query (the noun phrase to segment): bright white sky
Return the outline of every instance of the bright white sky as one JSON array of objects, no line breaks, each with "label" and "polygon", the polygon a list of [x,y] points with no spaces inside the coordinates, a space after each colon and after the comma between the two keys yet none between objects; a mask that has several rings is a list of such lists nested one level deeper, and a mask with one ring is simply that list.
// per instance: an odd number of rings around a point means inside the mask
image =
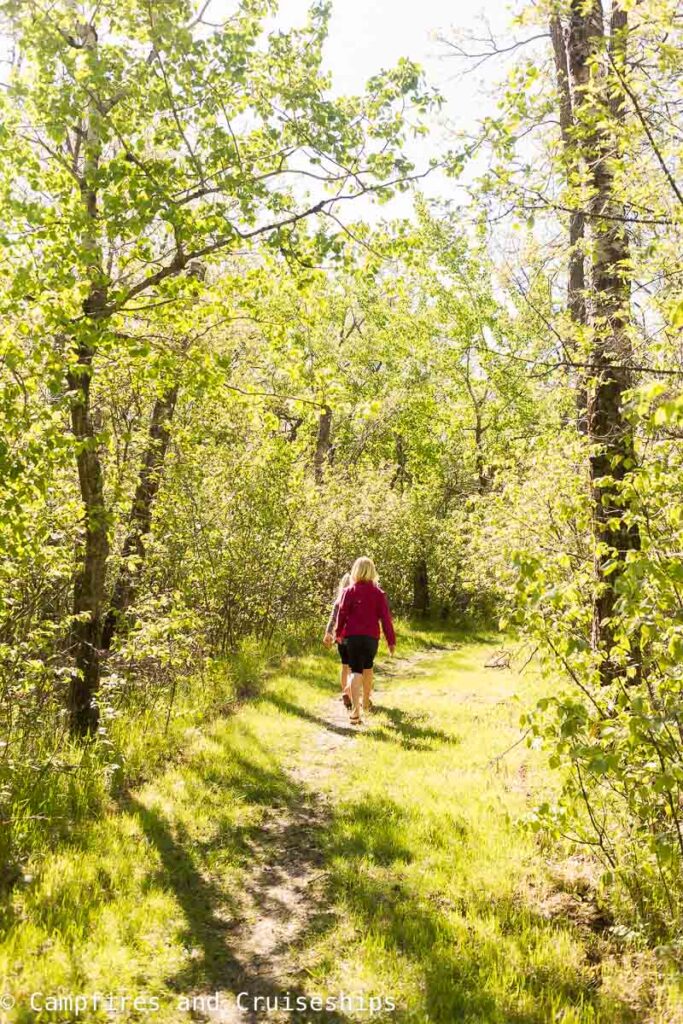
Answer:
[{"label": "bright white sky", "polygon": [[[443,152],[452,133],[449,128],[473,130],[479,118],[495,111],[495,101],[492,97],[492,83],[504,75],[505,65],[498,57],[472,73],[464,74],[462,61],[447,55],[448,49],[437,37],[451,37],[464,31],[479,35],[486,34],[487,25],[500,43],[509,44],[515,36],[511,27],[514,11],[519,5],[513,0],[333,0],[333,13],[325,52],[327,68],[332,72],[334,92],[348,93],[361,92],[367,79],[380,70],[392,66],[401,57],[409,57],[424,66],[428,81],[439,89],[446,101],[438,119],[440,124],[428,139],[411,148],[411,156],[416,165],[426,165],[430,157]],[[280,0],[280,11],[274,22],[275,26],[285,28],[305,22],[309,0]],[[455,185],[434,174],[423,185],[424,191],[455,197]],[[407,215],[411,203],[404,197],[391,202],[390,207],[375,208],[376,215]],[[374,218],[363,202],[362,216]]]},{"label": "bright white sky", "polygon": [[[443,59],[444,48],[435,38],[436,34],[448,35],[450,30],[477,30],[482,14],[496,35],[503,36],[509,28],[511,10],[508,0],[333,0],[333,12],[326,52],[328,65],[334,75],[336,91],[345,92],[359,91],[367,79],[380,69],[392,66],[400,56],[409,57],[424,65],[431,80],[448,92],[452,107],[469,110],[473,118],[478,114],[475,80],[463,90],[462,83],[448,82],[455,72],[455,61]],[[287,26],[304,22],[309,0],[280,0],[280,12],[275,23]]]}]

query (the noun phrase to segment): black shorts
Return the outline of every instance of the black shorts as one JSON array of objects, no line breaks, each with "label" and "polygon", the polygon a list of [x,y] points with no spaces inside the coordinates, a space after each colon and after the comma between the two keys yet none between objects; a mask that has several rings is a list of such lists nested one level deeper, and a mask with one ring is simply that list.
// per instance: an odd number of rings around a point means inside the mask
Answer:
[{"label": "black shorts", "polygon": [[348,653],[348,663],[354,673],[358,673],[364,670],[373,668],[374,660],[378,650],[379,640],[374,637],[365,635],[347,636],[346,641]]},{"label": "black shorts", "polygon": [[349,665],[349,658],[347,644],[345,640],[336,644],[338,652],[342,665]]}]

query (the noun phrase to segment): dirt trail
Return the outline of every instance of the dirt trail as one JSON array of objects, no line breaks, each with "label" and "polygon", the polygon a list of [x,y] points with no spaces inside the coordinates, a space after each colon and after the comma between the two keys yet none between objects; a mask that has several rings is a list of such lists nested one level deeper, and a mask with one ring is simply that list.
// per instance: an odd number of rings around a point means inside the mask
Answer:
[{"label": "dirt trail", "polygon": [[[252,849],[254,867],[241,895],[239,916],[230,929],[228,938],[233,969],[225,986],[237,992],[243,991],[271,1002],[267,1013],[263,1002],[246,1010],[237,1006],[229,991],[223,992],[218,1006],[195,1011],[195,1019],[220,1024],[249,1024],[266,1019],[274,1024],[286,1021],[290,1024],[311,1019],[310,1011],[299,1016],[296,1010],[274,1011],[275,1000],[283,1001],[288,993],[292,1001],[303,993],[297,978],[301,968],[299,948],[308,931],[331,912],[325,897],[327,875],[324,867],[320,841],[329,810],[326,797],[317,790],[316,782],[335,770],[336,756],[341,748],[357,742],[358,734],[368,726],[353,727],[337,693],[320,704],[317,713],[320,722],[304,754],[289,769],[293,781],[304,788],[307,796],[297,809],[274,808]],[[443,657],[450,650],[444,648],[395,659],[379,666],[377,688],[380,702],[385,680],[409,674],[420,675],[422,664]],[[342,1013],[316,1013],[316,1019],[339,1023],[349,1020]]]}]

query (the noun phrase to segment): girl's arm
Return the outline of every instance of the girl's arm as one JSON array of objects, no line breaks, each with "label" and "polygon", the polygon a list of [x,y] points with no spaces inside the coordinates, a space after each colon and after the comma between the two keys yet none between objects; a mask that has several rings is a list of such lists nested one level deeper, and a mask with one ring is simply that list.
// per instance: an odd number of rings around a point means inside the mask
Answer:
[{"label": "girl's arm", "polygon": [[379,616],[386,641],[390,650],[393,651],[396,645],[396,637],[391,614],[386,596],[383,591],[380,591],[380,599]]},{"label": "girl's arm", "polygon": [[342,595],[339,605],[336,623],[336,634],[337,636],[341,635],[346,624],[348,616],[349,604],[349,596],[350,590],[347,589]]},{"label": "girl's arm", "polygon": [[325,635],[334,635],[339,609],[339,601],[335,601],[334,605],[329,618],[325,631]]}]

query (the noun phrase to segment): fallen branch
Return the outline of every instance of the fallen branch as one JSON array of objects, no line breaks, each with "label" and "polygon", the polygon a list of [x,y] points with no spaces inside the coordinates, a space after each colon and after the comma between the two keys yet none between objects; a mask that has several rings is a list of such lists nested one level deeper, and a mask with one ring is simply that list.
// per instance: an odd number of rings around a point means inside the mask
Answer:
[{"label": "fallen branch", "polygon": [[506,649],[503,649],[495,654],[485,664],[485,668],[505,668],[505,669],[509,668],[512,656],[512,652]]},{"label": "fallen branch", "polygon": [[486,766],[487,769],[498,763],[500,761],[509,753],[524,741],[531,731],[531,726],[525,730],[525,731],[514,743],[501,753],[489,761]]}]

